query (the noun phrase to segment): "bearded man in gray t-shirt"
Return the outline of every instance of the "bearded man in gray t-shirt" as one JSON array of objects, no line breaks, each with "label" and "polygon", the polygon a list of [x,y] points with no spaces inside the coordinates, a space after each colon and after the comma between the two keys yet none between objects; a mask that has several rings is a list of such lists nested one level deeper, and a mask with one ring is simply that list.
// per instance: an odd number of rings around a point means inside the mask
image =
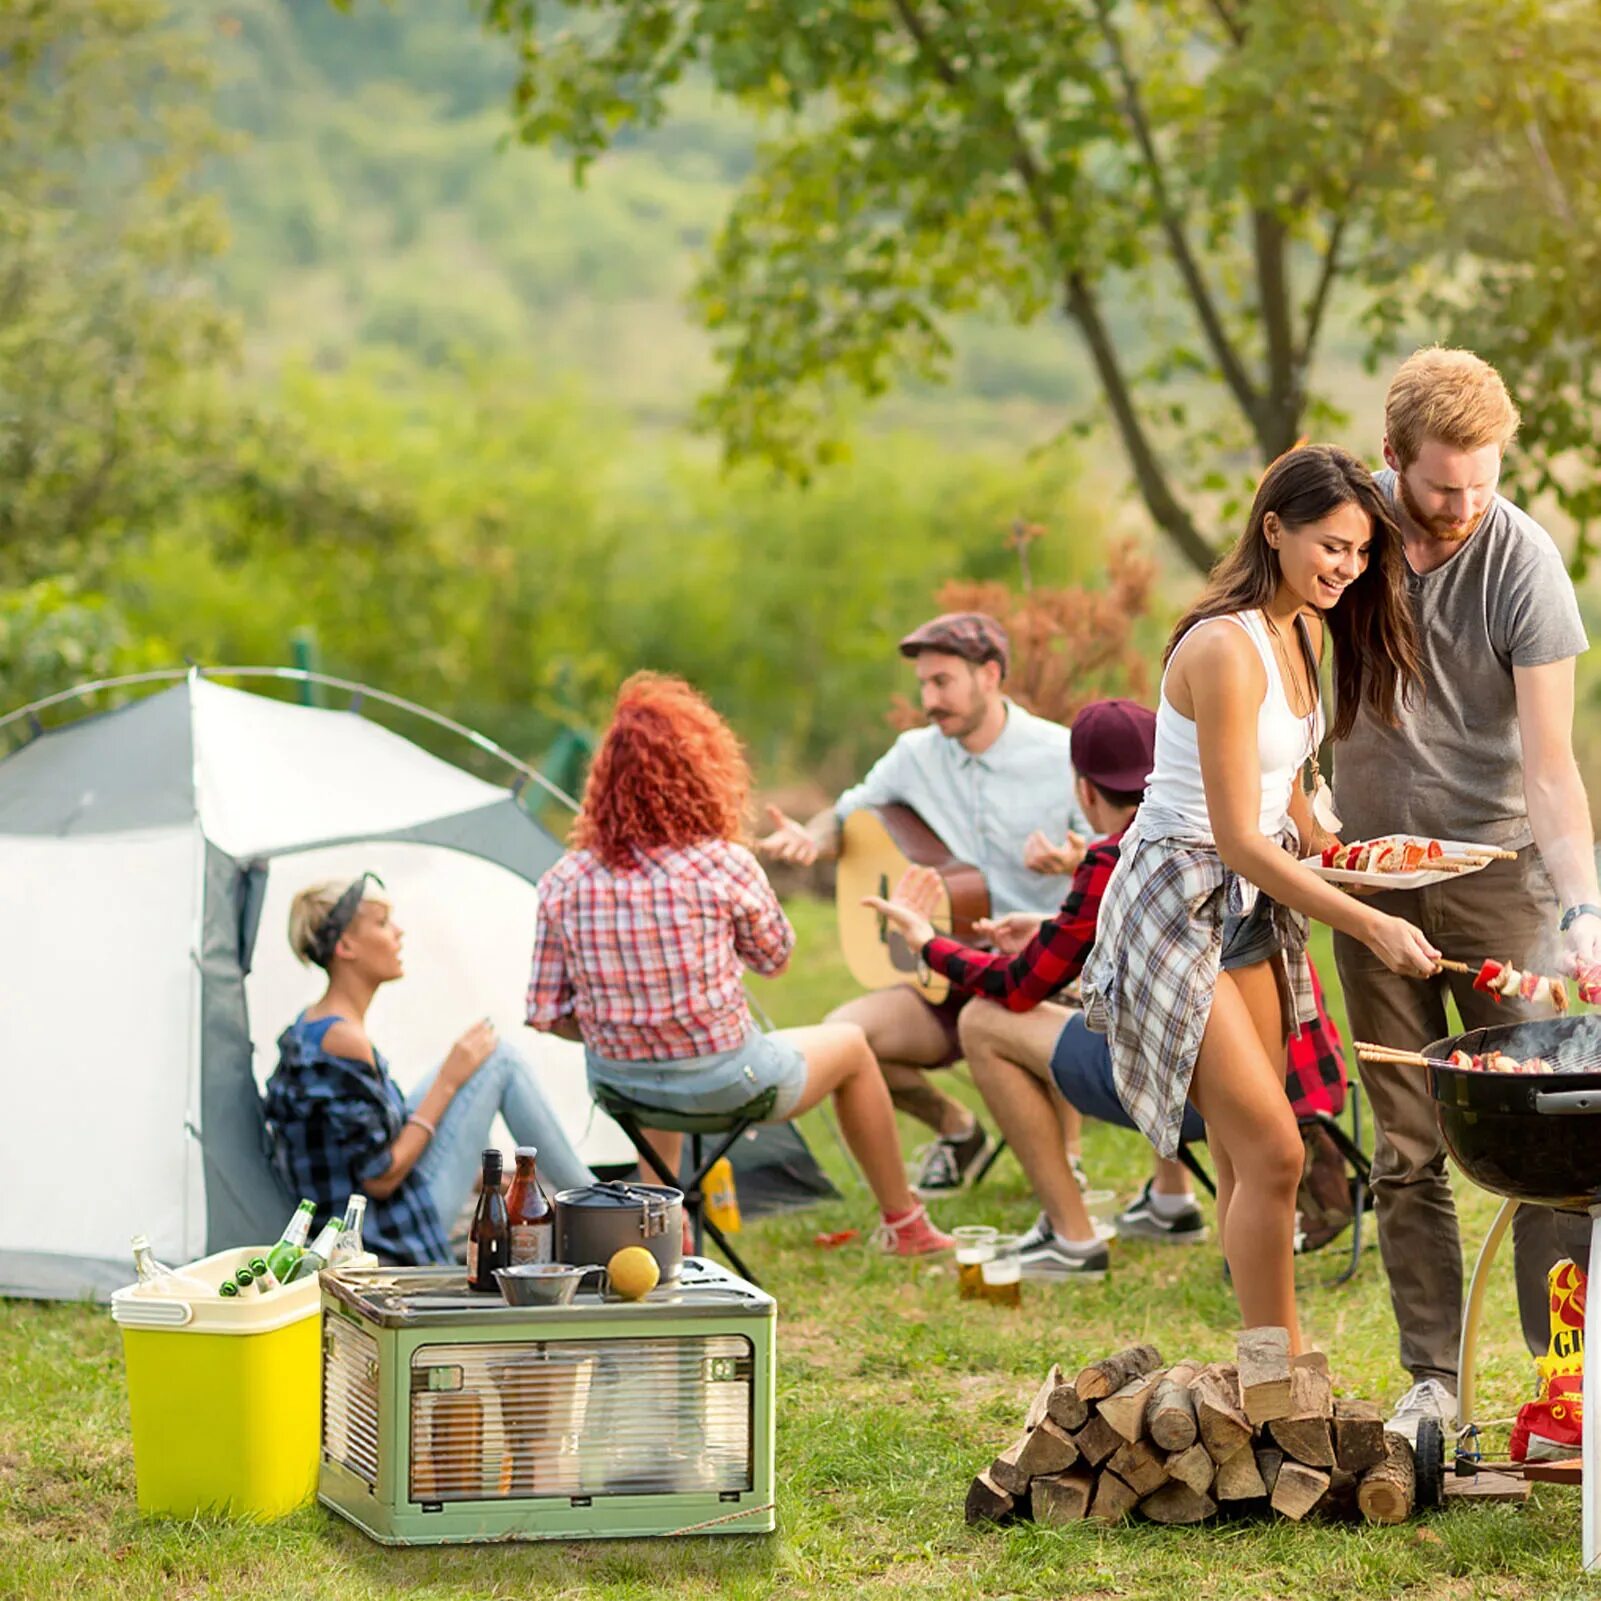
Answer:
[{"label": "bearded man in gray t-shirt", "polygon": [[[1497,845],[1518,857],[1419,891],[1389,891],[1375,897],[1382,910],[1414,922],[1445,956],[1475,965],[1486,956],[1547,973],[1601,956],[1601,919],[1590,811],[1572,748],[1575,659],[1588,645],[1571,582],[1552,539],[1532,518],[1496,493],[1503,451],[1515,434],[1519,416],[1496,370],[1469,352],[1435,347],[1416,352],[1397,372],[1386,398],[1383,486],[1395,502],[1408,560],[1406,580],[1424,663],[1424,692],[1391,728],[1360,712],[1352,735],[1335,750],[1335,802],[1348,841],[1396,832]],[[1401,1359],[1415,1381],[1390,1424],[1413,1440],[1420,1416],[1455,1417],[1463,1283],[1461,1248],[1445,1156],[1427,1083],[1414,1068],[1361,1065],[1378,1130],[1372,1173],[1381,1247],[1400,1333]],[[1335,951],[1355,1037],[1415,1049],[1449,1034],[1448,993],[1468,1029],[1553,1014],[1515,998],[1499,1006],[1462,975],[1412,981],[1389,972],[1360,944],[1336,933]],[[1546,1271],[1563,1254],[1587,1261],[1587,1219],[1523,1206],[1513,1224],[1520,1314],[1531,1352],[1542,1353],[1548,1340]]]}]

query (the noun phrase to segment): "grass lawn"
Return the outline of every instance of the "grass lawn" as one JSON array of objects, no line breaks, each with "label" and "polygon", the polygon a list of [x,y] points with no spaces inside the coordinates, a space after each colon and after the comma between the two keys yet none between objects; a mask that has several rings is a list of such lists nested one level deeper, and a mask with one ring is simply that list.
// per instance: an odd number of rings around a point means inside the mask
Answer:
[{"label": "grass lawn", "polygon": [[[859,1247],[816,1250],[815,1232],[872,1222],[870,1199],[855,1183],[829,1130],[814,1113],[805,1132],[846,1195],[842,1202],[747,1229],[749,1258],[779,1301],[777,1536],[389,1551],[315,1506],[277,1524],[144,1522],[138,1517],[119,1337],[103,1307],[0,1301],[0,1596],[334,1597],[780,1596],[1083,1597],[1548,1596],[1589,1591],[1580,1577],[1578,1492],[1538,1486],[1529,1506],[1458,1509],[1397,1529],[1260,1522],[1198,1528],[965,1529],[961,1506],[968,1479],[1015,1433],[1035,1384],[1053,1360],[1069,1368],[1138,1339],[1155,1342],[1167,1359],[1229,1355],[1236,1315],[1215,1247],[1115,1246],[1114,1271],[1101,1285],[1027,1286],[1021,1314],[957,1302],[951,1266],[881,1261]],[[1353,1283],[1329,1289],[1339,1247],[1300,1264],[1301,1312],[1307,1336],[1330,1353],[1338,1390],[1389,1402],[1404,1386],[1381,1264],[1371,1251]],[[793,907],[804,957],[787,978],[757,988],[779,1023],[814,1021],[851,987],[834,951],[831,909],[811,902]],[[1531,1370],[1518,1339],[1508,1250],[1499,1264],[1479,1356],[1481,1418],[1507,1419],[1529,1390]],[[1035,1210],[1016,1164],[1005,1158],[982,1189],[939,1208],[940,1221],[1027,1224]],[[1092,1125],[1085,1136],[1092,1182],[1132,1192],[1147,1166],[1137,1136]],[[1492,1199],[1464,1185],[1459,1192],[1467,1250],[1475,1251],[1496,1208]],[[253,1418],[218,1418],[218,1428],[271,1428],[271,1406]]]}]

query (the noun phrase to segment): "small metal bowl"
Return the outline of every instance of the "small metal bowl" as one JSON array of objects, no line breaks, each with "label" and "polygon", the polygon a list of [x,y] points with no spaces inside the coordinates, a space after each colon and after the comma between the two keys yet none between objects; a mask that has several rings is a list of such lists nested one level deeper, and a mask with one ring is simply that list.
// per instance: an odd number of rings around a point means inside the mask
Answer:
[{"label": "small metal bowl", "polygon": [[495,1271],[495,1276],[506,1304],[519,1307],[564,1305],[571,1303],[582,1279],[590,1273],[604,1273],[604,1269],[597,1266],[574,1266],[558,1263],[526,1263]]}]

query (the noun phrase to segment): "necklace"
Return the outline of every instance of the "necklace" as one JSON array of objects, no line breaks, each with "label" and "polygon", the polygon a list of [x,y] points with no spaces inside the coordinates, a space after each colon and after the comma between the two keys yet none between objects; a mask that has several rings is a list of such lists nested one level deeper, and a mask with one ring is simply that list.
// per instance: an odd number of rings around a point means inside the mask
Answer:
[{"label": "necklace", "polygon": [[[1318,739],[1317,721],[1320,708],[1320,694],[1317,664],[1304,623],[1298,613],[1294,622],[1310,693],[1310,705],[1306,716],[1311,784],[1311,807],[1314,820],[1330,834],[1337,834],[1342,826],[1333,804],[1331,791],[1321,772],[1317,751]],[[1264,608],[1261,615],[1269,631],[1285,690],[1285,702],[1289,705],[1288,686],[1292,677],[1280,633]]]}]

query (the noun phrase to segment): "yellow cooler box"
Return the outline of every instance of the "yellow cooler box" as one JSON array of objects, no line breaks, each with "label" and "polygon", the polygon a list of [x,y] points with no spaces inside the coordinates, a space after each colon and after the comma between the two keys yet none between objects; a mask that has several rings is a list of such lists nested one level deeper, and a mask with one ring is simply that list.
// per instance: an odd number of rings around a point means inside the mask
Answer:
[{"label": "yellow cooler box", "polygon": [[131,1412],[139,1510],[143,1513],[185,1518],[209,1512],[260,1518],[279,1517],[310,1501],[316,1491],[320,1449],[320,1294],[317,1276],[261,1294],[251,1289],[232,1299],[215,1294],[218,1285],[267,1248],[246,1246],[218,1253],[178,1270],[207,1287],[209,1294],[189,1297],[150,1293],[150,1286],[134,1285],[114,1292],[111,1311],[122,1332]]}]

